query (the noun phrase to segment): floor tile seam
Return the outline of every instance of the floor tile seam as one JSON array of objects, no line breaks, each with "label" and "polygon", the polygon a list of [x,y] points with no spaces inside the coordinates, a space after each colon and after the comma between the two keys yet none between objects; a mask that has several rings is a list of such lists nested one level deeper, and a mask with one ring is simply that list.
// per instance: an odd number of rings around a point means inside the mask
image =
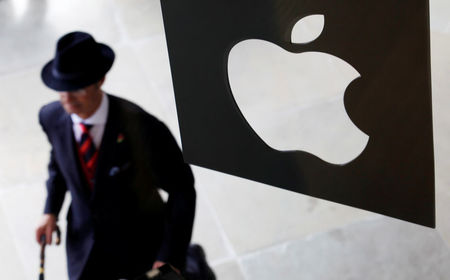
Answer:
[{"label": "floor tile seam", "polygon": [[286,247],[290,244],[294,242],[311,242],[315,240],[320,237],[332,232],[340,230],[345,230],[346,228],[351,227],[355,225],[383,219],[386,218],[381,215],[376,215],[372,216],[365,217],[355,221],[338,226],[322,231],[309,234],[303,237],[297,238],[293,238],[276,243],[256,249],[237,256],[238,260],[243,261],[247,259],[252,258],[260,254],[281,248]]},{"label": "floor tile seam", "polygon": [[242,276],[243,276],[244,280],[248,280],[252,278],[251,277],[250,275],[245,268],[245,267],[241,259],[237,258],[236,263],[237,261],[238,266]]},{"label": "floor tile seam", "polygon": [[217,266],[223,265],[229,263],[235,262],[238,267],[240,273],[244,280],[246,280],[250,279],[250,278],[243,268],[243,266],[236,257],[226,257],[218,260],[216,260],[210,263],[210,264],[213,269],[219,267]]},{"label": "floor tile seam", "polygon": [[203,200],[205,204],[209,209],[214,222],[216,224],[219,231],[220,236],[224,242],[225,247],[230,258],[235,258],[237,255],[231,242],[228,237],[224,228],[217,214],[217,212],[206,194],[201,191],[200,190],[199,195]]},{"label": "floor tile seam", "polygon": [[[130,44],[133,54],[137,60],[139,71],[143,74],[145,78],[145,82],[155,94],[157,97],[159,103],[163,106],[162,110],[165,115],[171,120],[174,120],[178,122],[178,116],[175,112],[175,116],[172,116],[172,113],[169,106],[168,106],[166,101],[162,98],[161,92],[158,87],[156,83],[150,79],[147,78],[148,74],[143,64],[143,60],[139,58],[137,48],[138,47],[134,44]],[[170,71],[170,65],[169,67],[169,73]],[[175,107],[176,109],[176,104]]]},{"label": "floor tile seam", "polygon": [[[164,33],[156,34],[157,33],[145,36],[144,36],[140,38],[130,39],[129,42],[137,47],[141,47],[146,44],[148,44],[155,40],[156,39],[164,39],[164,42],[166,42],[165,35]],[[166,47],[168,46],[166,45],[165,45]]]},{"label": "floor tile seam", "polygon": [[221,223],[216,211],[211,202],[207,196],[207,195],[202,192],[199,192],[200,198],[201,196],[203,200],[206,205],[210,210],[211,215],[218,228],[219,233],[222,239],[226,249],[229,255],[229,257],[222,258],[219,260],[224,260],[235,261],[242,276],[243,276],[244,280],[246,280],[250,279],[246,272],[245,273],[244,267],[242,263],[238,258],[237,254],[223,227],[222,223]]},{"label": "floor tile seam", "polygon": [[441,228],[439,225],[437,217],[436,218],[436,228],[434,229],[440,238],[441,238],[447,249],[448,250],[450,251],[450,239],[445,238],[444,232],[446,232],[445,229]]},{"label": "floor tile seam", "polygon": [[233,261],[237,263],[237,257],[223,257],[210,262],[210,265],[214,267],[222,265],[228,263],[233,262]]},{"label": "floor tile seam", "polygon": [[[140,38],[131,38],[127,35],[126,34],[126,39],[119,41],[121,42],[116,42],[116,45],[123,46],[123,45],[128,46],[132,46],[141,47],[146,44],[151,43],[153,40],[158,39],[164,39],[164,43],[165,41],[165,34],[163,33],[158,34],[157,32],[157,34],[153,34],[144,36]],[[125,29],[124,33],[128,34],[128,33]]]},{"label": "floor tile seam", "polygon": [[5,199],[3,195],[0,195],[0,210],[3,215],[4,216],[7,229],[7,231],[10,235],[13,242],[12,241],[14,249],[15,247],[15,252],[20,262],[22,269],[23,275],[27,277],[28,279],[32,279],[32,273],[28,268],[27,270],[27,265],[30,261],[26,259],[26,257],[22,252],[22,251],[18,245],[20,241],[13,233],[13,232],[10,220],[6,214],[5,215],[4,200]]},{"label": "floor tile seam", "polygon": [[119,30],[119,34],[121,39],[118,43],[119,47],[121,45],[127,45],[127,46],[135,44],[145,44],[145,43],[150,41],[154,37],[163,36],[163,34],[154,34],[147,36],[143,36],[142,38],[134,39],[130,37],[126,27],[126,25],[123,20],[123,18],[120,13],[120,9],[114,0],[110,0],[110,3],[114,11],[114,21],[117,26],[118,26]]},{"label": "floor tile seam", "polygon": [[215,209],[207,196],[208,195],[203,194],[203,192],[199,192],[199,196],[201,197],[205,204],[209,209],[213,220],[217,227],[221,238],[224,242],[225,248],[229,256],[229,258],[236,258],[237,256],[236,252],[231,242],[228,237]]},{"label": "floor tile seam", "polygon": [[[136,40],[130,39],[127,32],[124,28],[123,32],[124,36],[119,43],[115,44],[117,48],[127,47],[131,49],[132,54],[136,60],[139,68],[138,70],[142,73],[145,78],[145,82],[150,89],[154,92],[163,108],[162,110],[166,117],[173,121],[177,122],[178,118],[176,117],[172,117],[170,113],[169,107],[165,105],[166,103],[161,97],[160,91],[155,83],[147,79],[147,73],[144,68],[142,64],[142,59],[139,58],[138,53],[136,49],[137,43],[136,45]],[[118,25],[123,25],[123,23],[118,23]],[[115,17],[120,18],[120,16],[118,15]],[[122,20],[116,19],[120,22]]]},{"label": "floor tile seam", "polygon": [[120,46],[123,44],[127,44],[130,40],[130,39],[121,15],[120,14],[120,10],[118,6],[114,0],[110,0],[109,3],[111,5],[111,9],[114,11],[113,18],[114,24],[117,26],[118,30],[119,37],[120,39],[117,45]]}]

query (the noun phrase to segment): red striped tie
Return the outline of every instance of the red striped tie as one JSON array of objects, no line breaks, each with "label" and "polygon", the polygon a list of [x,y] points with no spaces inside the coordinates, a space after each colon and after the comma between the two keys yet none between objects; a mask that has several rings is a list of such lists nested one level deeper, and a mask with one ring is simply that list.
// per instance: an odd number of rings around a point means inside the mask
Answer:
[{"label": "red striped tie", "polygon": [[81,123],[80,122],[80,126],[82,131],[81,139],[79,143],[79,152],[84,173],[88,181],[90,187],[92,190],[94,181],[95,171],[97,160],[98,152],[93,141],[91,135],[90,137],[89,131],[92,127],[92,125]]}]

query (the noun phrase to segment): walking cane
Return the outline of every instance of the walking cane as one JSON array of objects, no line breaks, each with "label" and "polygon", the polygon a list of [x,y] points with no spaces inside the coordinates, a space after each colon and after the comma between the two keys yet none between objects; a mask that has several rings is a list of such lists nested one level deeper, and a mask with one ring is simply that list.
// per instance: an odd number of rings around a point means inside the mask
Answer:
[{"label": "walking cane", "polygon": [[[44,280],[44,274],[45,254],[46,240],[46,236],[47,235],[43,234],[40,239],[41,246],[40,255],[40,263],[39,280]],[[56,237],[55,244],[58,245],[60,244],[61,240],[61,234],[60,229],[58,225],[56,225]]]}]

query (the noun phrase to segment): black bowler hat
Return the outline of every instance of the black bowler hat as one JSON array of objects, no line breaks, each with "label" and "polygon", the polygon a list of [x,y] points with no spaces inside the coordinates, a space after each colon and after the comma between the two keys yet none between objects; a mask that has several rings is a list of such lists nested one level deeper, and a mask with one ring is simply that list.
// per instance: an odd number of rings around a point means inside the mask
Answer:
[{"label": "black bowler hat", "polygon": [[44,66],[41,72],[41,78],[46,86],[57,91],[68,91],[80,89],[90,85],[102,79],[105,74],[109,71],[113,63],[115,55],[112,49],[105,44],[97,43],[90,34],[77,31],[66,34],[58,40],[55,57]]}]

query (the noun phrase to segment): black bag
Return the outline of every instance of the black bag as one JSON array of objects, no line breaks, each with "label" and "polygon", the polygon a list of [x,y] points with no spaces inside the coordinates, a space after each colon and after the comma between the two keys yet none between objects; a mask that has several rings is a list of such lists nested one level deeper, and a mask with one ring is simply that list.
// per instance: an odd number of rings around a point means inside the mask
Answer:
[{"label": "black bag", "polygon": [[194,244],[189,246],[187,253],[186,260],[186,267],[182,274],[183,276],[180,275],[176,272],[173,269],[168,263],[156,269],[153,269],[135,279],[136,280],[203,280],[217,280],[214,273],[207,263],[205,253],[203,249],[200,245]]},{"label": "black bag", "polygon": [[175,272],[169,264],[166,264],[156,269],[153,269],[143,275],[142,275],[135,279],[136,280],[149,280],[147,279],[156,280],[185,280],[182,276]]}]

